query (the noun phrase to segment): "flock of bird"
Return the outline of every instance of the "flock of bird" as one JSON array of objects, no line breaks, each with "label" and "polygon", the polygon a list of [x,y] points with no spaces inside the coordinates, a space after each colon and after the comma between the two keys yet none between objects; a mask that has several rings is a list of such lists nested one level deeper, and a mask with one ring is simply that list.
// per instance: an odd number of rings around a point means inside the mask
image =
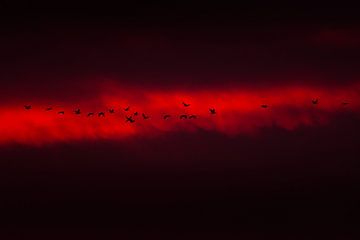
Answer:
[{"label": "flock of bird", "polygon": [[[126,115],[125,118],[125,122],[134,123],[135,121],[134,117],[138,116],[140,114],[137,112],[132,113],[134,114]],[[182,114],[178,116],[181,119],[196,119],[198,115],[190,114],[192,115]],[[216,108],[209,108],[209,112],[211,115],[215,115],[217,113],[215,109]],[[320,99],[316,98],[311,100],[313,105],[317,105]],[[79,115],[83,112],[78,108],[73,111],[74,114]],[[105,112],[102,111],[97,113],[98,118],[99,117],[105,117]],[[165,114],[162,119],[166,120],[172,117],[173,116],[169,114]],[[146,120],[150,118],[150,116],[149,116],[144,113],[141,114],[142,118]],[[32,109],[32,105],[24,105],[25,110],[30,110]],[[86,116],[89,117],[95,116],[95,112],[88,112]],[[115,109],[111,108],[109,109],[108,110],[109,114],[113,114],[115,113]],[[182,102],[182,105],[187,108],[191,105],[188,103]],[[270,106],[266,104],[261,104],[260,107],[263,108],[267,108]],[[130,106],[128,106],[122,110],[126,111],[124,112],[129,112],[130,110]],[[45,111],[51,111],[54,109],[51,107],[47,107],[49,108],[45,108]],[[66,113],[63,111],[59,111],[58,113],[59,115],[63,115]],[[350,103],[348,102],[343,101],[342,104],[344,106]]]},{"label": "flock of bird", "polygon": [[[134,117],[138,116],[139,115],[138,111],[133,113],[125,116],[125,122],[134,123],[135,121]],[[178,116],[181,119],[196,119],[197,115],[192,114],[188,115],[186,114],[182,114]],[[78,108],[73,111],[74,115],[79,115],[83,112]],[[212,116],[216,114],[216,112],[215,108],[209,108],[209,112]],[[165,114],[164,116],[163,114],[163,119],[166,120],[172,117],[173,116],[169,114]],[[88,117],[92,117],[95,116],[95,112],[89,112],[85,115]],[[150,118],[150,116],[149,116],[144,113],[141,114],[142,118],[146,120]],[[97,115],[99,117],[105,117],[105,113],[103,110],[102,112],[98,112]],[[33,106],[29,105],[24,105],[24,109],[27,110],[31,110]],[[115,109],[113,108],[109,108],[111,109],[108,109],[109,114],[113,114],[115,113]],[[130,106],[126,106],[128,107],[122,109],[126,112],[130,112]],[[188,107],[191,105],[188,103],[182,102],[183,107]],[[65,111],[58,111],[57,114],[61,115],[65,115]],[[49,107],[45,108],[45,111],[52,111],[53,109],[52,107]]]}]

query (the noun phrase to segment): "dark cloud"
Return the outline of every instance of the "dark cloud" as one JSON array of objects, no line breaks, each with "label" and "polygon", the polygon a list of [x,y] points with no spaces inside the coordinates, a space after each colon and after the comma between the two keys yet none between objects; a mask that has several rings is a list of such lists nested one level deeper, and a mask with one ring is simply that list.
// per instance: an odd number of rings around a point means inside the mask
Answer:
[{"label": "dark cloud", "polygon": [[[154,7],[147,5],[138,8],[129,6],[132,11],[119,10],[118,14],[110,13],[86,14],[80,11],[68,9],[72,14],[66,15],[51,9],[38,14],[29,10],[26,15],[4,15],[2,39],[0,43],[2,71],[0,75],[2,84],[1,94],[26,94],[26,89],[56,92],[57,87],[63,90],[86,88],[87,82],[109,78],[133,84],[163,87],[182,84],[186,86],[221,85],[225,83],[231,83],[272,85],[293,82],[310,83],[339,84],[356,81],[359,76],[358,67],[359,46],[355,44],[358,34],[358,24],[353,18],[352,10],[328,6],[320,11],[313,8],[307,10],[300,8],[295,12],[291,8],[239,7],[207,5],[191,5],[181,4],[177,7],[171,5]],[[333,47],[334,45],[346,45],[346,48]]]},{"label": "dark cloud", "polygon": [[141,137],[122,142],[104,141],[91,141],[57,144],[39,148],[20,146],[1,148],[1,185],[3,196],[1,200],[3,225],[27,229],[48,227],[57,228],[82,227],[114,227],[123,229],[121,233],[111,234],[126,234],[133,231],[141,232],[147,235],[151,232],[173,236],[178,233],[203,235],[213,231],[223,235],[232,232],[239,234],[264,234],[280,236],[293,236],[315,234],[327,235],[326,231],[330,226],[335,235],[351,229],[350,218],[356,211],[356,194],[358,182],[357,158],[359,151],[356,137],[359,133],[356,116],[340,115],[329,125],[322,127],[305,127],[296,131],[288,131],[276,128],[265,128],[257,138],[241,136],[231,138],[211,132],[201,132],[197,134],[181,133],[165,136],[157,141]]}]

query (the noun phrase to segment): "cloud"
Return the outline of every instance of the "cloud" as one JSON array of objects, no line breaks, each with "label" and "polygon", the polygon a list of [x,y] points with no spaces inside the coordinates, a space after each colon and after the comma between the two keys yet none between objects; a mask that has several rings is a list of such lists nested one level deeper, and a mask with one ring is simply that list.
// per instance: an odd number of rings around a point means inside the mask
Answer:
[{"label": "cloud", "polygon": [[360,32],[355,29],[351,29],[347,28],[349,29],[324,29],[320,31],[314,36],[313,41],[314,43],[327,47],[331,46],[340,47],[351,47],[357,49],[360,42]]},{"label": "cloud", "polygon": [[[238,86],[218,88],[210,87],[203,89],[194,89],[178,88],[168,89],[142,88],[108,83],[99,88],[94,85],[95,93],[92,97],[85,95],[74,104],[71,100],[57,99],[52,111],[43,111],[49,104],[47,100],[38,96],[25,100],[13,99],[12,103],[1,106],[0,121],[0,142],[4,144],[14,142],[29,144],[41,144],[49,142],[96,139],[122,139],[137,136],[157,137],[164,134],[172,134],[176,132],[189,132],[195,134],[199,131],[206,131],[215,132],[229,136],[244,134],[255,135],[260,129],[268,127],[277,127],[289,130],[293,130],[303,126],[314,126],[323,125],[330,121],[335,114],[345,111],[358,113],[360,100],[356,90],[360,89],[358,84],[334,88],[303,86],[280,86],[269,88],[246,88]],[[115,108],[115,114],[106,113],[106,118],[85,116],[89,112],[95,112],[106,111],[110,108]],[[125,122],[125,117],[134,113],[135,111],[141,113],[135,118],[135,123]],[[178,119],[181,114],[195,114],[198,118],[184,120]],[[33,105],[33,109],[28,111],[23,109],[23,105],[29,103]],[[76,108],[81,108],[82,114],[77,116],[72,112]],[[212,116],[209,112],[208,108],[216,108],[217,114]],[[311,101],[314,98],[319,98],[319,105],[313,105]],[[141,117],[142,112],[151,118],[146,120]],[[170,114],[171,118],[166,120],[162,119],[165,114]],[[182,105],[183,101],[190,103],[190,108]],[[129,113],[123,110],[127,105],[131,107]],[[56,113],[60,111],[65,111],[65,115],[61,116]],[[269,107],[265,109],[259,106],[266,103]],[[341,105],[343,101],[350,102],[345,106]]]}]

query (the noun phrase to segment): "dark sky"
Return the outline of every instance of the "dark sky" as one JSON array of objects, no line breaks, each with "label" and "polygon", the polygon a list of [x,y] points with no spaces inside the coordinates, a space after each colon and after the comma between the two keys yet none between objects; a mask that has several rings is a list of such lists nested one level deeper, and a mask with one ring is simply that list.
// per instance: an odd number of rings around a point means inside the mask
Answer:
[{"label": "dark sky", "polygon": [[[260,126],[255,135],[237,134],[230,136],[214,131],[199,128],[195,131],[177,131],[156,135],[141,135],[119,140],[94,138],[71,141],[57,141],[38,146],[31,143],[0,143],[0,155],[1,223],[4,228],[16,236],[30,236],[59,239],[71,236],[82,238],[140,237],[150,239],[237,239],[241,237],[245,239],[306,239],[315,238],[356,239],[354,232],[359,223],[354,217],[358,215],[359,155],[359,110],[350,106],[349,111],[336,109],[328,112],[326,124],[300,125],[291,130],[274,125]],[[316,87],[322,89],[348,89],[359,84],[360,30],[357,9],[329,4],[301,6],[252,4],[244,5],[173,3],[153,5],[139,3],[107,6],[88,3],[24,3],[20,7],[9,1],[1,4],[0,31],[0,108],[6,110],[10,103],[26,99],[50,99],[68,103],[80,99],[88,100],[100,93],[99,85],[108,81],[124,86],[164,92],[181,89],[193,90],[230,91],[234,86],[243,89],[271,89],[287,86]],[[23,114],[14,115],[14,122],[21,122]],[[0,123],[11,123],[5,111],[6,121],[0,119]]]},{"label": "dark sky", "polygon": [[43,86],[50,88],[58,83],[73,85],[75,81],[82,85],[96,77],[105,77],[129,81],[133,84],[164,85],[192,84],[221,84],[225,81],[234,81],[244,83],[270,82],[270,85],[285,81],[314,82],[311,78],[328,83],[352,81],[358,77],[358,62],[360,36],[359,31],[359,23],[355,9],[326,5],[309,7],[299,6],[240,5],[194,4],[189,3],[157,5],[128,4],[116,6],[107,11],[101,7],[96,12],[93,5],[76,5],[70,9],[65,3],[58,8],[53,4],[36,5],[28,3],[24,8],[4,7],[1,23],[2,80],[5,80],[5,87],[10,87],[17,82],[29,85]]}]

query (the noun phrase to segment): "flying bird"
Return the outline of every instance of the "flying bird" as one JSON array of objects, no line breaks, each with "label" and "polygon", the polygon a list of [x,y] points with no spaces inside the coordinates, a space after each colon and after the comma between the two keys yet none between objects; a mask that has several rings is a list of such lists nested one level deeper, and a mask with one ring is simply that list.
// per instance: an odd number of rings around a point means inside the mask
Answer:
[{"label": "flying bird", "polygon": [[131,117],[133,116],[128,117],[127,115],[126,117],[126,122],[134,123],[136,121]]},{"label": "flying bird", "polygon": [[76,115],[82,114],[81,113],[80,109],[75,109],[74,112]]},{"label": "flying bird", "polygon": [[105,113],[103,112],[99,112],[98,115],[98,117],[105,117]]},{"label": "flying bird", "polygon": [[64,115],[64,111],[59,111],[58,114],[63,115]]},{"label": "flying bird", "polygon": [[143,113],[142,112],[142,117],[145,119],[149,119],[150,117],[146,115]]},{"label": "flying bird", "polygon": [[134,116],[138,116],[138,112],[134,112],[133,116],[134,114]]},{"label": "flying bird", "polygon": [[348,102],[343,101],[342,104],[344,106],[348,105],[350,103]]},{"label": "flying bird", "polygon": [[312,99],[312,104],[316,105],[317,103],[318,105],[319,99],[317,97],[316,99]]},{"label": "flying bird", "polygon": [[210,114],[216,114],[216,110],[214,108],[210,108],[210,110],[209,108]]},{"label": "flying bird", "polygon": [[163,116],[164,121],[165,120],[171,117],[171,115],[167,114]]},{"label": "flying bird", "polygon": [[108,110],[110,114],[116,113],[115,112],[115,110],[111,108]]},{"label": "flying bird", "polygon": [[179,118],[182,119],[187,119],[187,115],[180,115]]},{"label": "flying bird", "polygon": [[267,104],[263,104],[262,103],[261,108],[268,108],[268,105]]},{"label": "flying bird", "polygon": [[27,111],[28,110],[32,109],[32,106],[30,105],[24,105],[24,107]]},{"label": "flying bird", "polygon": [[191,105],[184,102],[181,103],[185,106],[183,107],[189,107]]},{"label": "flying bird", "polygon": [[196,119],[198,117],[195,115],[191,115],[190,114],[189,119]]},{"label": "flying bird", "polygon": [[50,111],[54,108],[51,107],[49,107],[44,110],[46,111]]},{"label": "flying bird", "polygon": [[128,107],[124,108],[124,111],[129,111],[130,107],[129,105]]},{"label": "flying bird", "polygon": [[93,116],[95,114],[93,112],[89,112],[87,115],[87,117]]}]

